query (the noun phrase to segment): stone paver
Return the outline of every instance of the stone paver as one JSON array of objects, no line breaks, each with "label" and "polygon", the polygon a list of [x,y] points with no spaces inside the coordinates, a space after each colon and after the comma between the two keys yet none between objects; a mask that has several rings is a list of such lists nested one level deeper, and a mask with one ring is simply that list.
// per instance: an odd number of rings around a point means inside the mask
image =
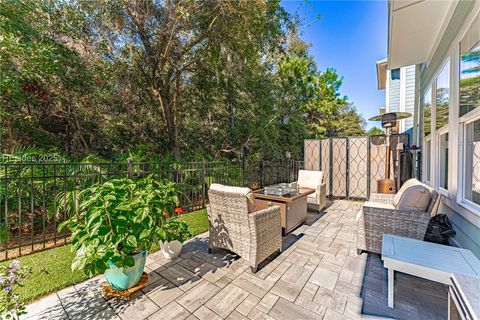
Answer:
[{"label": "stone paver", "polygon": [[276,319],[281,320],[301,319],[305,320],[316,319],[318,320],[319,316],[316,314],[308,310],[297,304],[288,301],[282,298],[280,298],[276,304],[275,304],[270,313],[271,316]]},{"label": "stone paver", "polygon": [[225,318],[247,297],[248,293],[247,291],[233,284],[229,284],[219,292],[211,299],[206,303],[207,308],[208,307],[219,315]]},{"label": "stone paver", "polygon": [[155,313],[148,319],[153,320],[182,320],[187,318],[190,314],[187,310],[177,303],[177,302],[174,301]]},{"label": "stone paver", "polygon": [[256,296],[252,294],[248,296],[242,301],[236,309],[236,311],[245,316],[247,316],[260,301],[261,299]]},{"label": "stone paver", "polygon": [[447,319],[447,286],[397,272],[395,299],[395,310],[387,307],[387,273],[379,256],[374,254],[357,255],[355,242],[356,232],[356,215],[363,203],[339,200],[334,202],[321,214],[309,213],[306,223],[283,238],[283,252],[262,263],[258,272],[252,275],[248,262],[224,250],[215,250],[212,255],[207,251],[208,233],[191,240],[185,244],[180,257],[167,261],[159,251],[147,257],[146,271],[149,275],[149,284],[140,292],[136,293],[131,301],[105,300],[100,294],[101,285],[105,280],[100,276],[62,290],[27,306],[28,314],[21,319],[97,319],[114,320],[139,319],[213,320],[220,319],[239,320],[274,319],[365,319],[382,317],[404,319]]},{"label": "stone paver", "polygon": [[180,304],[185,308],[191,312],[193,312],[203,305],[220,290],[220,288],[206,281],[204,281],[191,290],[185,293],[183,296],[176,300]]}]

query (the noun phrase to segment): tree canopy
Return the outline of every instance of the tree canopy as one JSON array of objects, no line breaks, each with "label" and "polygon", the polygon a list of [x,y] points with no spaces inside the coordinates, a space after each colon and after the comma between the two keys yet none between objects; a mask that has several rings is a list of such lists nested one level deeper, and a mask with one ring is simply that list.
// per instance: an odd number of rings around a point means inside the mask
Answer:
[{"label": "tree canopy", "polygon": [[302,139],[364,134],[364,120],[350,101],[339,93],[342,79],[333,68],[319,70],[307,44],[300,37],[301,22],[282,8],[278,0],[264,1],[124,0],[72,1],[50,0],[5,0],[0,3],[0,91],[2,151],[11,153],[15,148],[25,146],[63,153],[73,158],[93,154],[110,160],[131,152],[146,155],[156,155],[161,159],[210,159],[233,158],[243,155],[250,157],[281,159],[288,150],[297,159],[302,153]]}]

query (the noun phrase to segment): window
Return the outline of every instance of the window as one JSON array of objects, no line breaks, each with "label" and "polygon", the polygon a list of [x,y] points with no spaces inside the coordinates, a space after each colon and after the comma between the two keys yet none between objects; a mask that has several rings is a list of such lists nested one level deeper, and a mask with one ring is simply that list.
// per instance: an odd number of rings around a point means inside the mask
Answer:
[{"label": "window", "polygon": [[461,166],[459,172],[463,177],[462,182],[462,202],[467,204],[476,206],[480,205],[480,114],[477,109],[480,107],[480,14],[474,21],[460,42],[459,47],[459,109],[458,114],[460,118],[459,126],[463,129],[462,145],[463,145],[462,161],[458,162]]},{"label": "window", "polygon": [[465,183],[464,198],[477,204],[480,204],[480,119],[469,123],[465,127]]},{"label": "window", "polygon": [[391,70],[391,80],[400,80],[400,69],[398,68],[396,69]]},{"label": "window", "polygon": [[449,91],[450,73],[449,62],[448,60],[438,75],[436,79],[436,129],[438,130],[448,125],[449,98]]},{"label": "window", "polygon": [[467,32],[467,33],[460,43],[460,68],[459,111],[459,115],[462,116],[480,106],[480,24],[480,15]]},{"label": "window", "polygon": [[431,87],[424,95],[422,100],[423,110],[423,124],[424,136],[426,136],[430,135],[431,131],[431,100],[432,92]]},{"label": "window", "polygon": [[438,147],[439,153],[439,187],[440,187],[447,190],[448,188],[448,131],[447,133],[441,134],[439,136],[439,149]]}]

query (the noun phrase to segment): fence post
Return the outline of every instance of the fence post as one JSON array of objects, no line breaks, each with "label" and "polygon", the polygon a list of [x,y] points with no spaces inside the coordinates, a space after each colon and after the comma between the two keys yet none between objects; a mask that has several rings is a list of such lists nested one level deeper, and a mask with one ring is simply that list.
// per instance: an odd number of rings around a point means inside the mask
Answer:
[{"label": "fence post", "polygon": [[333,138],[329,138],[329,162],[328,166],[329,170],[329,198],[332,199],[333,193],[333,145],[332,147],[333,142]]},{"label": "fence post", "polygon": [[131,159],[129,159],[128,162],[128,178],[132,178],[133,174],[133,164]]},{"label": "fence post", "polygon": [[246,162],[245,157],[242,156],[242,186],[246,186],[245,172],[246,166]]},{"label": "fence post", "polygon": [[367,199],[371,198],[370,197],[371,189],[371,136],[367,137],[367,180],[368,178],[367,185]]},{"label": "fence post", "polygon": [[346,199],[349,199],[350,197],[350,173],[350,138],[347,137],[345,141],[346,141],[346,186],[345,195]]},{"label": "fence post", "polygon": [[206,160],[202,159],[202,207],[205,208],[206,202],[206,170],[205,161]]},{"label": "fence post", "polygon": [[260,160],[260,188],[263,188],[264,186],[265,179],[264,174],[264,160],[262,160],[264,159]]}]

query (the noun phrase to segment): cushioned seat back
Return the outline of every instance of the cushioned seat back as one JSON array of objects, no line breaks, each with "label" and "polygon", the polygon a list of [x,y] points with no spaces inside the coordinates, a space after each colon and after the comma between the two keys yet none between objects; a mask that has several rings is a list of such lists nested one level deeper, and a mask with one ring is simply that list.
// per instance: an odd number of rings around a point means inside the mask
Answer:
[{"label": "cushioned seat back", "polygon": [[252,190],[246,187],[239,187],[227,186],[220,184],[211,184],[210,189],[208,190],[220,191],[224,192],[224,197],[229,197],[229,194],[235,194],[242,195],[245,197],[247,204],[248,212],[252,212],[255,211],[255,198],[253,193]]},{"label": "cushioned seat back", "polygon": [[427,209],[427,213],[428,211],[432,217],[433,216],[436,215],[438,207],[438,203],[440,199],[440,197],[437,191],[436,191],[432,188],[429,187],[431,198],[429,205]]},{"label": "cushioned seat back", "polygon": [[297,181],[298,186],[302,188],[306,188],[315,189],[322,184],[323,180],[323,172],[321,171],[299,170],[298,179],[298,183]]},{"label": "cushioned seat back", "polygon": [[432,192],[430,188],[416,179],[407,180],[394,197],[393,202],[394,207],[399,210],[403,209],[408,210],[427,211],[429,208],[432,201],[432,196],[436,196]]}]

